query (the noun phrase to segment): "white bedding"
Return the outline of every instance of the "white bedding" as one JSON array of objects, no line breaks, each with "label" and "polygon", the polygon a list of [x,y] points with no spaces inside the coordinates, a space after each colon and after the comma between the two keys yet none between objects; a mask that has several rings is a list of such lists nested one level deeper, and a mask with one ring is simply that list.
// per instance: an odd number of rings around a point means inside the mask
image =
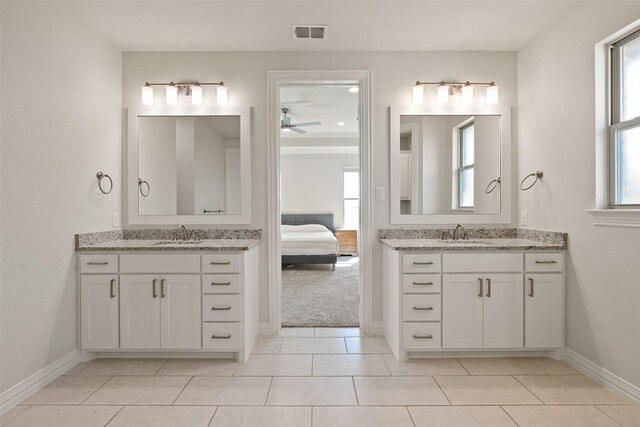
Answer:
[{"label": "white bedding", "polygon": [[329,229],[322,225],[316,224],[309,224],[305,225],[282,225],[281,231],[282,255],[334,255],[338,253],[339,249],[338,241],[334,235]]}]

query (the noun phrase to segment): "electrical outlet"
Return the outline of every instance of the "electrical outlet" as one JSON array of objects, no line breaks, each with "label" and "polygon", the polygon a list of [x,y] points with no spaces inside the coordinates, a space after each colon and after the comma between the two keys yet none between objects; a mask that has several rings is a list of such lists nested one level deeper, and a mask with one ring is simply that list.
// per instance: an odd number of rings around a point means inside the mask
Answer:
[{"label": "electrical outlet", "polygon": [[383,187],[376,187],[376,200],[382,201],[385,200],[385,188]]},{"label": "electrical outlet", "polygon": [[523,226],[528,226],[528,214],[526,211],[522,211],[520,215],[520,225]]},{"label": "electrical outlet", "polygon": [[113,213],[112,216],[112,226],[114,227],[118,227],[120,226],[120,222],[119,213]]}]

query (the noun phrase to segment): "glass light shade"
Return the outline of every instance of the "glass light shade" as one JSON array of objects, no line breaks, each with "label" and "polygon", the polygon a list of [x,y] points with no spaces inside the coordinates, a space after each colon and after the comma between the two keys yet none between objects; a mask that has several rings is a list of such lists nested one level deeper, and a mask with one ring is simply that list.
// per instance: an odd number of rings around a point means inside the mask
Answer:
[{"label": "glass light shade", "polygon": [[195,85],[191,87],[192,104],[198,105],[202,105],[203,103],[203,88],[200,86]]},{"label": "glass light shade", "polygon": [[228,94],[228,90],[227,86],[219,85],[216,90],[216,95],[217,103],[221,105],[225,105],[229,103]]},{"label": "glass light shade", "polygon": [[347,90],[351,93],[358,93],[359,91],[359,87],[352,87]]},{"label": "glass light shade", "polygon": [[437,103],[440,104],[447,104],[449,99],[449,86],[445,85],[442,85],[438,87],[437,96]]},{"label": "glass light shade", "polygon": [[412,90],[412,103],[415,104],[422,104],[424,101],[424,91],[423,86],[419,85],[415,85]]},{"label": "glass light shade", "polygon": [[171,85],[166,87],[166,102],[167,104],[176,105],[178,102],[178,88],[175,86]]},{"label": "glass light shade", "polygon": [[487,86],[486,97],[486,102],[488,105],[497,104],[499,100],[499,91],[498,86],[492,85],[488,87]]},{"label": "glass light shade", "polygon": [[461,100],[462,104],[467,105],[473,104],[474,90],[473,86],[467,85],[466,85],[462,87],[461,92]]},{"label": "glass light shade", "polygon": [[153,105],[154,103],[154,91],[152,87],[150,86],[146,86],[146,85],[141,88],[141,100],[143,105]]}]

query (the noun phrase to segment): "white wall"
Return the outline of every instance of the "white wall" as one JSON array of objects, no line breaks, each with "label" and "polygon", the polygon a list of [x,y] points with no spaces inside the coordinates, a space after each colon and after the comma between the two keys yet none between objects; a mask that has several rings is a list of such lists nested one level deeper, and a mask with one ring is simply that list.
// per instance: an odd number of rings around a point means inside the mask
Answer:
[{"label": "white wall", "polygon": [[[1,131],[1,285],[0,390],[5,390],[77,348],[76,335],[76,293],[74,233],[110,229],[112,212],[120,212],[121,188],[121,54],[69,12],[65,4],[1,2],[1,23],[2,85],[1,112],[3,121]],[[110,174],[115,182],[113,192],[105,196],[97,190],[97,171]]]},{"label": "white wall", "polygon": [[518,56],[519,109],[519,177],[540,169],[544,171],[544,179],[529,191],[520,192],[520,211],[528,211],[530,228],[565,231],[569,233],[569,252],[566,262],[567,276],[566,346],[570,349],[640,387],[640,334],[637,327],[640,323],[640,266],[638,262],[640,243],[640,229],[601,227],[594,226],[585,210],[595,207],[595,144],[594,45],[640,17],[640,2],[606,3],[600,4],[584,4],[521,50]]}]

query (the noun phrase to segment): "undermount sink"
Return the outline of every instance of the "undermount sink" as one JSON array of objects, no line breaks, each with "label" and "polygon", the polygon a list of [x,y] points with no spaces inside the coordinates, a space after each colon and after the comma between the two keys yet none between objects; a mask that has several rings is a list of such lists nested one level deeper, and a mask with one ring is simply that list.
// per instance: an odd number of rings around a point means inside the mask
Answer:
[{"label": "undermount sink", "polygon": [[200,240],[191,240],[187,241],[183,240],[165,240],[163,241],[158,241],[153,243],[153,245],[193,245],[202,243],[202,241]]}]

